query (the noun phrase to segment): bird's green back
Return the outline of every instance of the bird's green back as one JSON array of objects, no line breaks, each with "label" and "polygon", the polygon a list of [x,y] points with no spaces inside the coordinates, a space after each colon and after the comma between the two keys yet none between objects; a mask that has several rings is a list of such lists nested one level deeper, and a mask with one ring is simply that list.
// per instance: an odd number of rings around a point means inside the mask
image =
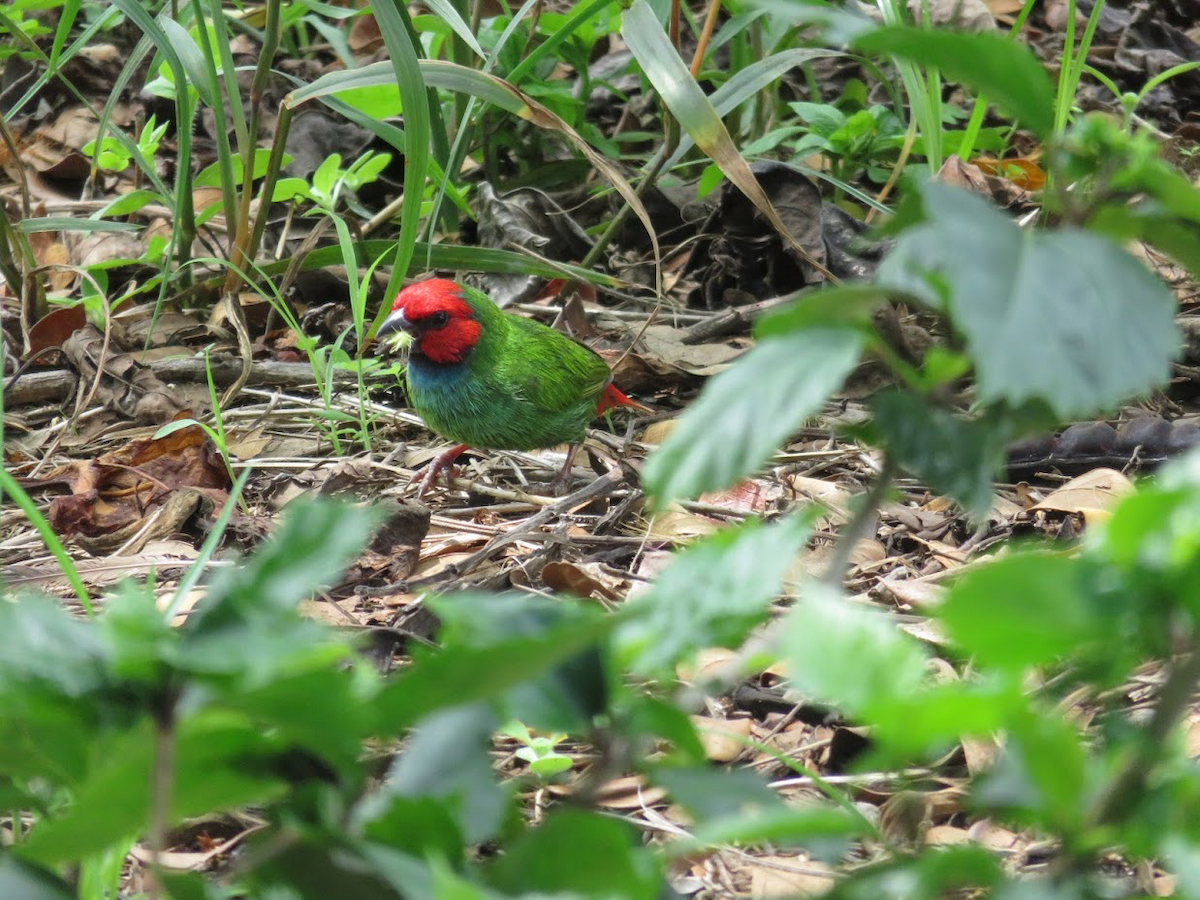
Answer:
[{"label": "bird's green back", "polygon": [[550,414],[582,406],[591,410],[585,422],[592,418],[601,393],[612,378],[606,362],[595,352],[553,329],[527,318],[502,311],[486,296],[471,288],[464,288],[464,297],[474,310],[482,325],[481,341],[466,363],[479,375],[490,374],[511,389],[514,395]]}]

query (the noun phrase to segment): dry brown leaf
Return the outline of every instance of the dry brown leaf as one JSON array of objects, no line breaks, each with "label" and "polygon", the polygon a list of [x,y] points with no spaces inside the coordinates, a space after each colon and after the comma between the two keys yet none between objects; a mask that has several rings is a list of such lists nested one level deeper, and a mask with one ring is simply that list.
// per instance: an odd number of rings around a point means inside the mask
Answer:
[{"label": "dry brown leaf", "polygon": [[1030,512],[1047,511],[1085,514],[1111,510],[1115,503],[1134,489],[1133,483],[1122,472],[1109,468],[1098,468],[1070,480],[1030,508]]},{"label": "dry brown leaf", "polygon": [[698,498],[698,502],[726,509],[749,513],[762,513],[784,499],[784,487],[777,482],[764,479],[746,479],[725,490],[706,493]]},{"label": "dry brown leaf", "polygon": [[657,363],[672,366],[694,375],[709,376],[728,368],[736,358],[749,349],[750,343],[749,339],[732,339],[718,343],[690,344],[683,343],[680,329],[667,325],[650,325],[642,335],[642,344],[645,348],[642,357],[652,366]]},{"label": "dry brown leaf", "polygon": [[576,565],[571,563],[552,561],[544,566],[541,574],[542,580],[547,588],[560,593],[569,593],[582,598],[606,599],[615,602],[619,601],[619,596],[607,586]]},{"label": "dry brown leaf", "polygon": [[199,427],[192,425],[158,439],[142,438],[89,461],[78,461],[59,468],[44,478],[23,480],[29,488],[66,487],[71,494],[53,499],[50,506],[49,521],[59,534],[96,539],[108,536],[104,544],[118,546],[144,526],[162,524],[149,531],[145,540],[171,533],[194,511],[202,494],[218,506],[225,501],[230,483],[229,474],[211,442]]},{"label": "dry brown leaf", "polygon": [[789,857],[779,856],[757,857],[748,863],[751,876],[751,897],[755,900],[773,900],[777,898],[817,897],[829,891],[836,884],[832,872],[825,864],[799,856]]},{"label": "dry brown leaf", "polygon": [[272,435],[264,435],[264,427],[260,426],[250,431],[236,436],[227,442],[227,449],[232,456],[240,460],[248,460],[259,456],[270,444],[272,440]]},{"label": "dry brown leaf", "polygon": [[963,736],[961,742],[968,772],[974,777],[991,768],[1000,752],[1000,744],[993,738],[984,738]]},{"label": "dry brown leaf", "polygon": [[1186,748],[1186,753],[1189,758],[1195,759],[1200,758],[1200,715],[1193,715],[1186,734],[1185,744]]},{"label": "dry brown leaf", "polygon": [[646,533],[650,539],[660,541],[682,542],[713,533],[722,525],[717,519],[697,513],[690,512],[677,503],[671,503],[664,509],[652,516]]},{"label": "dry brown leaf", "polygon": [[[666,790],[656,786],[648,786],[644,777],[640,775],[632,775],[615,779],[604,784],[596,792],[593,799],[598,806],[610,809],[630,810],[654,806],[662,803],[666,796]],[[574,787],[566,784],[554,784],[548,789],[551,794],[562,797],[569,796],[575,793]]]},{"label": "dry brown leaf", "polygon": [[85,309],[81,303],[74,306],[54,309],[33,325],[29,332],[30,356],[52,347],[60,347],[79,329],[87,324]]},{"label": "dry brown leaf", "polygon": [[941,585],[920,579],[902,579],[889,575],[880,581],[879,586],[885,589],[899,603],[916,609],[925,610],[937,607],[944,599],[947,589]]},{"label": "dry brown leaf", "polygon": [[702,683],[728,667],[737,660],[738,654],[734,651],[723,648],[706,648],[697,652],[691,662],[679,663],[675,669],[681,681],[689,683]]},{"label": "dry brown leaf", "polygon": [[691,716],[691,720],[696,727],[700,741],[705,750],[707,758],[715,762],[732,762],[748,749],[746,741],[752,733],[753,720],[749,718],[731,719],[719,719],[703,716]]},{"label": "dry brown leaf", "polygon": [[799,475],[790,475],[785,478],[787,484],[795,493],[798,499],[816,502],[832,510],[834,514],[829,517],[829,521],[835,525],[844,524],[848,519],[848,505],[851,495],[849,491],[835,482]]},{"label": "dry brown leaf", "polygon": [[643,443],[655,446],[661,444],[677,427],[679,421],[676,417],[651,423],[642,432],[638,439]]},{"label": "dry brown leaf", "polygon": [[926,832],[925,839],[926,844],[937,846],[957,845],[969,842],[969,836],[966,829],[949,825],[934,825]]}]

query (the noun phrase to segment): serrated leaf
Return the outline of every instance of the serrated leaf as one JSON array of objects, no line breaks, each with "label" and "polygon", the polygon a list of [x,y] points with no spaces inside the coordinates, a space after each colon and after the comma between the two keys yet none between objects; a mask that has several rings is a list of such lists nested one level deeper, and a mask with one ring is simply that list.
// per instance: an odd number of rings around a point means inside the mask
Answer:
[{"label": "serrated leaf", "polygon": [[971,654],[980,664],[1017,671],[1050,662],[1105,634],[1106,618],[1100,615],[1102,609],[1089,599],[1084,566],[1076,559],[1053,553],[1027,553],[1003,558],[965,574],[953,587],[936,613],[965,652]]},{"label": "serrated leaf", "polygon": [[806,593],[785,620],[783,646],[788,655],[793,688],[818,700],[832,703],[856,716],[876,705],[886,705],[891,699],[906,699],[917,693],[925,679],[925,655],[913,639],[899,630],[896,623],[885,614],[848,598],[826,585],[810,581]]},{"label": "serrated leaf", "polygon": [[75,892],[68,884],[53,873],[16,858],[10,853],[2,853],[0,857],[0,897],[24,900],[72,900],[77,896]]},{"label": "serrated leaf", "polygon": [[769,526],[752,519],[737,528],[728,528],[680,552],[671,566],[661,573],[647,593],[626,605],[615,641],[627,667],[638,673],[657,674],[700,649],[712,646],[736,646],[766,615],[771,601],[781,590],[785,574],[809,534],[813,515],[793,515]]},{"label": "serrated leaf", "polygon": [[764,341],[737,360],[733,367],[709,380],[697,401],[684,413],[677,428],[647,460],[643,475],[646,488],[660,507],[673,500],[729,486],[738,479],[759,469],[794,431],[819,409],[857,363],[863,343],[862,333],[850,328],[815,328]]},{"label": "serrated leaf", "polygon": [[640,843],[632,829],[624,823],[593,812],[569,809],[554,811],[544,823],[525,832],[489,870],[489,881],[497,888],[525,896],[530,892],[545,892],[541,896],[563,892],[580,897],[614,897],[650,900],[661,896],[661,874],[653,857]]},{"label": "serrated leaf", "polygon": [[885,438],[888,450],[901,466],[921,478],[935,491],[946,494],[958,500],[976,519],[986,514],[992,502],[992,484],[1001,460],[1004,432],[997,424],[981,419],[969,419],[929,405],[913,394],[891,390],[877,396],[872,401],[875,422]]},{"label": "serrated leaf", "polygon": [[1163,283],[1115,243],[1097,235],[1071,230],[1052,233],[1025,232],[983,199],[963,190],[929,181],[920,191],[926,220],[904,232],[879,271],[878,282],[913,294],[946,311],[964,337],[976,368],[979,399],[1019,406],[1028,401],[1044,401],[1062,420],[1082,416],[1153,388],[1169,377],[1169,363],[1182,342],[1174,320],[1175,302]]},{"label": "serrated leaf", "polygon": [[485,705],[475,704],[438,711],[422,722],[392,767],[380,792],[369,801],[362,814],[372,820],[371,807],[385,810],[390,797],[439,799],[444,803],[465,839],[472,844],[493,837],[504,817],[509,793],[498,784],[488,753],[491,737],[497,725],[495,717]]}]

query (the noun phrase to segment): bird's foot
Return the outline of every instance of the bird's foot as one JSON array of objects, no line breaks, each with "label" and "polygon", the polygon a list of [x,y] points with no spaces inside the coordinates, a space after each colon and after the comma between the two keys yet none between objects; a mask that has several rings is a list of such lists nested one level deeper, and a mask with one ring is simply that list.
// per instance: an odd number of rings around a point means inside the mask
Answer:
[{"label": "bird's foot", "polygon": [[434,484],[439,474],[445,472],[448,481],[456,477],[457,470],[454,464],[458,457],[469,447],[465,444],[460,444],[444,451],[434,458],[421,470],[413,476],[414,482],[420,476],[416,499],[420,500]]}]

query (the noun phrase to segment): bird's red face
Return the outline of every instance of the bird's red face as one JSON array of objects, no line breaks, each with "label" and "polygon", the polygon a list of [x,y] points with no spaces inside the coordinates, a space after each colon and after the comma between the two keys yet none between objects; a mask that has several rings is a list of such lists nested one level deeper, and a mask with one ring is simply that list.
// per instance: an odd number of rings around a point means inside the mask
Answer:
[{"label": "bird's red face", "polygon": [[413,336],[413,351],[435,362],[445,364],[461,363],[478,341],[481,331],[481,327],[468,303],[464,299],[459,285],[447,279],[430,279],[409,286],[400,291],[393,304],[391,313],[380,326],[377,337],[399,330],[407,331]]}]

